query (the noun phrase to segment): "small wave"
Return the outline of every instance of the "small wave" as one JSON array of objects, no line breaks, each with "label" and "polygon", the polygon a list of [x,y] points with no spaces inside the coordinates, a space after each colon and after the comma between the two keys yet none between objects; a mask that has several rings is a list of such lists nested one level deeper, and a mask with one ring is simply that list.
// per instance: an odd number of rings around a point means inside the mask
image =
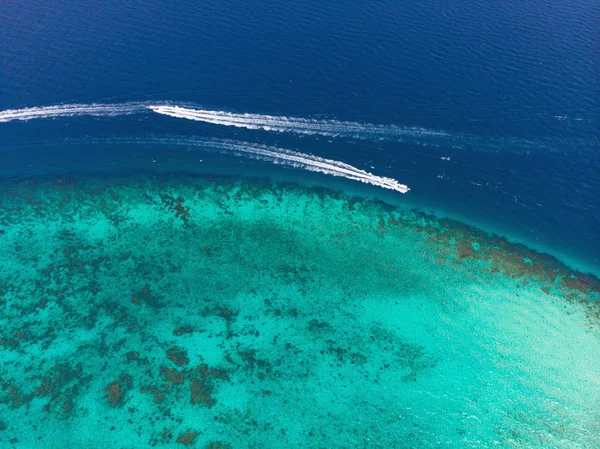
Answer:
[{"label": "small wave", "polygon": [[0,111],[0,122],[22,121],[26,121],[34,119],[45,119],[61,117],[82,116],[115,116],[136,114],[148,112],[148,103],[134,102],[129,103],[109,104],[69,104],[49,106],[44,106]]},{"label": "small wave", "polygon": [[149,105],[148,108],[157,113],[173,117],[204,122],[219,125],[250,129],[261,129],[267,131],[310,135],[337,136],[343,136],[366,139],[383,139],[407,137],[413,137],[448,136],[444,132],[415,127],[401,127],[393,125],[380,125],[332,120],[321,120],[292,117],[245,113],[241,114],[232,112],[197,109],[172,105]]},{"label": "small wave", "polygon": [[344,178],[407,194],[410,188],[394,179],[375,175],[345,163],[287,149],[238,141],[219,139],[177,138],[158,138],[148,139],[142,138],[140,139],[120,139],[114,143],[139,144],[155,144],[162,145],[192,147],[207,151],[216,151],[236,156],[242,156],[269,162],[280,165],[287,166]]}]

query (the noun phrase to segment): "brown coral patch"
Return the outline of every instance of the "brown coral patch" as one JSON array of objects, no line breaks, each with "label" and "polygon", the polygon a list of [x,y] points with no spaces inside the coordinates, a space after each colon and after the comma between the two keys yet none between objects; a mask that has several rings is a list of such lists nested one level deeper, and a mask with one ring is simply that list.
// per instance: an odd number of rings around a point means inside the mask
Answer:
[{"label": "brown coral patch", "polygon": [[202,376],[203,378],[212,377],[223,380],[229,380],[229,376],[228,371],[224,369],[212,368],[205,364],[201,364],[194,370],[193,374]]},{"label": "brown coral patch", "polygon": [[163,441],[170,440],[172,437],[172,433],[166,426],[161,433],[161,438]]},{"label": "brown coral patch", "polygon": [[223,380],[229,380],[229,376],[227,371],[223,369],[210,368],[209,371],[209,375],[216,378]]},{"label": "brown coral patch", "polygon": [[191,403],[194,404],[202,404],[208,406],[209,409],[216,403],[216,399],[212,395],[214,388],[214,380],[229,380],[229,376],[227,371],[223,369],[212,368],[205,364],[201,364],[200,366],[190,372],[190,381]]},{"label": "brown coral patch", "polygon": [[130,351],[126,353],[126,360],[128,363],[135,362],[139,365],[147,365],[149,364],[149,360],[145,357],[141,357],[139,353],[136,351]]},{"label": "brown coral patch", "polygon": [[473,246],[473,242],[469,239],[464,239],[464,238],[457,241],[456,248],[458,255],[460,259],[471,258],[477,258],[479,253],[475,250]]},{"label": "brown coral patch", "polygon": [[178,346],[174,346],[167,350],[167,356],[175,365],[179,366],[188,365],[189,361],[186,350]]},{"label": "brown coral patch", "polygon": [[[530,279],[539,281],[544,285],[541,290],[548,295],[550,288],[560,290],[560,295],[569,301],[574,301],[578,294],[582,294],[589,300],[585,301],[577,300],[588,309],[586,313],[590,320],[596,320],[600,315],[600,279],[593,275],[569,268],[553,256],[534,251],[522,244],[509,242],[506,238],[495,235],[490,235],[466,225],[450,220],[442,219],[437,222],[442,229],[431,235],[437,242],[456,242],[452,244],[448,243],[446,251],[451,247],[459,260],[468,259],[478,259],[490,265],[490,272],[495,273],[500,272],[504,275],[526,284]],[[438,237],[444,235],[443,239]]]},{"label": "brown coral patch", "polygon": [[131,302],[135,304],[144,304],[148,305],[152,307],[161,307],[160,299],[151,293],[148,286],[144,286],[136,293],[135,293],[131,299]]},{"label": "brown coral patch", "polygon": [[139,353],[136,351],[129,351],[126,355],[127,360],[128,362],[135,361],[139,359]]},{"label": "brown coral patch", "polygon": [[110,405],[114,408],[118,407],[122,405],[124,401],[125,393],[121,387],[120,382],[115,381],[110,383],[109,383],[105,389],[107,393],[108,398]]},{"label": "brown coral patch", "polygon": [[251,349],[244,351],[238,351],[238,355],[247,367],[251,370],[259,370],[263,375],[262,377],[271,373],[272,365],[269,361],[265,359],[261,359],[257,357],[257,351],[253,349]]},{"label": "brown coral patch", "polygon": [[212,441],[214,442],[209,442],[207,446],[206,445],[206,449],[230,449],[232,448],[231,444],[223,442],[217,441]]},{"label": "brown coral patch", "polygon": [[173,208],[176,214],[176,216],[180,218],[184,223],[187,227],[189,224],[189,208],[183,206],[183,199],[179,197],[176,201],[174,208]]},{"label": "brown coral patch", "polygon": [[183,222],[185,226],[189,226],[190,213],[189,208],[183,205],[184,201],[183,197],[175,198],[171,195],[165,194],[160,194],[161,199],[166,206],[173,212],[174,212],[176,217],[180,218]]},{"label": "brown coral patch", "polygon": [[143,393],[149,393],[153,395],[153,402],[159,404],[157,403],[162,403],[165,397],[165,393],[161,391],[158,387],[150,385],[151,386],[143,386],[140,388],[140,392]]},{"label": "brown coral patch", "polygon": [[189,431],[177,437],[177,443],[190,446],[194,444],[197,436],[199,432],[193,431]]},{"label": "brown coral patch", "polygon": [[378,219],[379,221],[379,223],[377,227],[377,231],[381,233],[385,233],[387,232],[386,225],[384,218],[380,216]]},{"label": "brown coral patch", "polygon": [[58,409],[54,407],[54,410],[62,411],[62,413],[69,414],[74,411],[77,397],[84,385],[90,382],[93,376],[91,375],[83,376],[82,364],[78,363],[74,368],[67,364],[63,364],[59,363],[47,371],[41,379],[41,385],[28,396],[30,400],[33,396],[42,397],[49,397],[49,401],[44,407],[45,411],[50,412],[56,403],[60,404]]},{"label": "brown coral patch", "polygon": [[0,338],[0,346],[1,346],[7,349],[15,349],[19,347],[20,343],[18,339],[12,338]]},{"label": "brown coral patch", "polygon": [[186,334],[190,334],[194,331],[193,330],[191,326],[181,326],[173,331],[173,335],[178,336],[180,336]]},{"label": "brown coral patch", "polygon": [[218,309],[217,314],[228,322],[232,320],[236,317],[238,313],[233,311],[225,306],[219,306]]},{"label": "brown coral patch", "polygon": [[7,402],[10,404],[11,408],[18,408],[25,404],[29,402],[31,398],[21,393],[18,388],[10,381],[3,384],[2,389],[7,392],[5,397],[3,397],[0,403]]},{"label": "brown coral patch", "polygon": [[175,385],[184,383],[185,377],[185,373],[181,372],[176,369],[171,369],[164,366],[160,366],[160,371],[166,381],[171,383]]},{"label": "brown coral patch", "polygon": [[127,391],[132,387],[132,378],[129,376],[124,374],[120,376],[119,381],[110,382],[104,390],[107,394],[107,397],[111,407],[116,408],[121,406],[124,404]]},{"label": "brown coral patch", "polygon": [[192,404],[204,404],[210,408],[215,404],[216,400],[211,396],[213,388],[206,378],[201,379],[199,378],[195,378],[190,381],[191,401]]},{"label": "brown coral patch", "polygon": [[583,292],[587,291],[600,292],[600,282],[592,276],[579,272],[575,272],[570,275],[567,275],[561,279],[561,284],[569,288],[574,290],[578,290]]},{"label": "brown coral patch", "polygon": [[71,388],[63,398],[62,400],[63,404],[61,408],[65,413],[69,413],[73,410],[75,405],[72,395],[73,392]]}]

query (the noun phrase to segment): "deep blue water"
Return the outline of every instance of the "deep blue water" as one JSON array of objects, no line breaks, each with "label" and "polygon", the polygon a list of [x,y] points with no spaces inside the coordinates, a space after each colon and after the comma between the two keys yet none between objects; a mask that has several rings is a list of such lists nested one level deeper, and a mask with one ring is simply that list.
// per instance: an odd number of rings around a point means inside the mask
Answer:
[{"label": "deep blue water", "polygon": [[176,148],[91,142],[170,135],[228,138],[284,147],[342,161],[410,185],[412,191],[397,200],[462,218],[528,242],[591,269],[600,266],[600,150],[598,135],[600,125],[600,4],[595,0],[471,1],[328,1],[150,0],[140,1],[8,0],[0,5],[0,110],[66,103],[161,101],[189,102],[216,110],[331,119],[442,130],[448,135],[440,138],[410,138],[400,141],[293,135],[218,126],[150,114],[109,118],[79,117],[0,123],[0,177],[12,178],[77,169],[92,171],[193,168],[210,160],[214,167],[229,164],[233,170],[273,171],[272,167],[233,158],[199,155]]}]

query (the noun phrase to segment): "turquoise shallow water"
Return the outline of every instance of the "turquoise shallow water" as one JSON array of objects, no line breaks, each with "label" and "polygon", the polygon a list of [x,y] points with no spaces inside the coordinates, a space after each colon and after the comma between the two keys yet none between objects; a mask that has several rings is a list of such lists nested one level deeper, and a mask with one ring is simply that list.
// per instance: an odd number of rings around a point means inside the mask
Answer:
[{"label": "turquoise shallow water", "polygon": [[600,284],[597,279],[569,269],[555,260],[459,224],[330,190],[251,179],[165,174],[47,179],[20,183],[3,191],[0,213],[0,358],[0,442],[3,447],[86,448],[196,447],[423,448],[433,447],[600,448]]}]

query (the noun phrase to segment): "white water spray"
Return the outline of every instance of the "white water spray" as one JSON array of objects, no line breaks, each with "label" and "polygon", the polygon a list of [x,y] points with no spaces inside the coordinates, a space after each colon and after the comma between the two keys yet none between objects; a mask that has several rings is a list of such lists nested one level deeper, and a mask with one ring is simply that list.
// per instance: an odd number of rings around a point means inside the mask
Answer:
[{"label": "white water spray", "polygon": [[321,120],[292,117],[245,113],[243,114],[220,111],[197,109],[173,105],[149,105],[148,108],[157,113],[177,118],[199,121],[219,125],[250,129],[260,129],[273,132],[303,134],[307,135],[342,136],[366,139],[384,139],[408,137],[415,138],[429,136],[446,136],[447,134],[443,132],[414,127],[401,127],[393,125],[380,125],[332,120]]},{"label": "white water spray", "polygon": [[144,113],[148,111],[148,103],[134,103],[106,104],[71,104],[51,106],[44,106],[0,111],[0,122],[25,121],[36,119],[45,119],[62,117],[81,116],[117,116]]},{"label": "white water spray", "polygon": [[393,178],[378,176],[342,162],[286,149],[270,146],[260,145],[246,142],[218,139],[163,138],[150,139],[120,140],[119,143],[157,144],[171,146],[180,146],[198,148],[204,151],[218,151],[223,153],[237,156],[248,157],[277,164],[340,177],[365,183],[406,194],[411,189]]}]

